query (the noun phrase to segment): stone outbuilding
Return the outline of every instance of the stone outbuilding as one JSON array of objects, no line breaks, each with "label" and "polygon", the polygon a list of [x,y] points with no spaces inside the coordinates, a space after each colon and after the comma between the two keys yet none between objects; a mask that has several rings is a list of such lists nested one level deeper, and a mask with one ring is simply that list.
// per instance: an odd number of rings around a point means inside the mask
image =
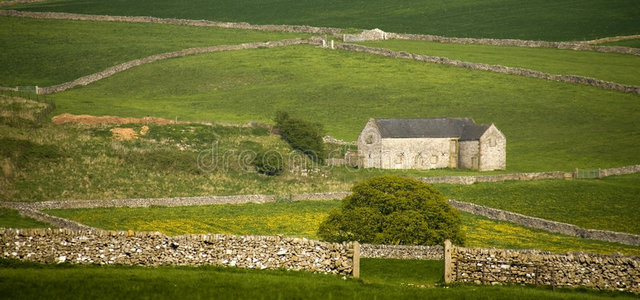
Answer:
[{"label": "stone outbuilding", "polygon": [[370,119],[365,126],[357,140],[359,161],[360,166],[366,168],[397,169],[465,168],[482,171],[501,170],[506,168],[506,137],[494,124],[486,125],[477,124],[470,118],[434,118],[432,119]]}]

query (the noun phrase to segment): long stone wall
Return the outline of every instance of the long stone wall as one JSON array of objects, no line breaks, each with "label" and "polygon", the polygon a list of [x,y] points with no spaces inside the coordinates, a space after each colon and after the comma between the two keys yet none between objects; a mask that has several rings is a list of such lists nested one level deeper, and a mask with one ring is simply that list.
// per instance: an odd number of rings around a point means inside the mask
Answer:
[{"label": "long stone wall", "polygon": [[610,82],[592,78],[574,75],[558,75],[545,73],[533,70],[494,65],[467,62],[440,57],[415,54],[400,51],[399,52],[381,48],[375,48],[358,45],[338,43],[334,46],[338,49],[378,55],[395,58],[400,58],[460,67],[476,70],[481,70],[499,73],[523,76],[527,77],[544,79],[561,82],[573,83],[592,86],[629,93],[640,94],[640,87]]},{"label": "long stone wall", "polygon": [[361,257],[372,258],[382,258],[405,259],[439,260],[443,260],[444,249],[441,245],[431,246],[400,245],[389,245],[367,244],[361,244]]},{"label": "long stone wall", "polygon": [[492,219],[506,221],[529,227],[576,237],[619,243],[636,246],[640,246],[640,235],[636,235],[628,233],[609,231],[605,230],[587,229],[570,224],[543,219],[524,215],[508,211],[477,205],[472,203],[453,200],[448,201],[456,209],[466,212],[487,217]]},{"label": "long stone wall", "polygon": [[582,42],[556,42],[540,41],[509,39],[493,39],[471,38],[465,38],[447,37],[432,35],[410,34],[387,33],[388,39],[396,39],[417,40],[438,42],[445,43],[471,44],[524,47],[537,48],[541,47],[563,49],[585,51],[609,52],[636,55],[640,55],[640,49],[627,47],[613,46],[594,46],[594,41]]},{"label": "long stone wall", "polygon": [[640,257],[636,256],[604,255],[576,252],[572,253],[558,254],[543,251],[531,250],[475,249],[451,246],[445,241],[445,283],[462,282],[488,285],[503,284],[520,284],[545,285],[567,287],[585,287],[603,290],[611,290],[628,291],[640,293]]},{"label": "long stone wall", "polygon": [[309,40],[295,39],[287,40],[271,42],[255,43],[248,43],[237,45],[228,45],[194,48],[155,55],[148,57],[127,62],[109,68],[103,71],[82,77],[72,81],[48,87],[43,87],[39,88],[39,94],[49,94],[64,91],[71,88],[79,86],[84,86],[97,81],[111,76],[115,74],[129,69],[138,66],[166,59],[191,55],[216,52],[240,50],[249,49],[279,47],[298,44],[309,43]]},{"label": "long stone wall", "polygon": [[95,15],[54,12],[35,12],[11,10],[0,10],[0,16],[26,17],[30,18],[47,19],[77,20],[84,21],[99,21],[122,22],[150,23],[161,24],[182,25],[204,27],[215,27],[235,29],[271,31],[293,32],[317,34],[338,34],[343,30],[338,28],[306,26],[302,25],[254,25],[243,22],[220,22],[204,20],[174,19],[143,16],[117,16]]},{"label": "long stone wall", "polygon": [[573,178],[573,173],[556,171],[554,172],[517,173],[490,175],[466,176],[452,176],[430,177],[425,177],[417,178],[421,181],[432,184],[446,183],[449,184],[461,184],[468,185],[480,182],[498,182],[515,180],[520,181],[530,181],[550,179],[569,179]]},{"label": "long stone wall", "polygon": [[359,274],[359,244],[355,243],[330,243],[304,239],[275,236],[238,236],[215,234],[169,236],[155,232],[124,232],[93,230],[43,229],[12,229],[0,228],[0,253],[4,257],[48,263],[65,262],[80,264],[119,264],[148,266],[171,265],[214,265],[261,269],[272,269],[283,268],[293,270],[303,270],[354,276]]}]

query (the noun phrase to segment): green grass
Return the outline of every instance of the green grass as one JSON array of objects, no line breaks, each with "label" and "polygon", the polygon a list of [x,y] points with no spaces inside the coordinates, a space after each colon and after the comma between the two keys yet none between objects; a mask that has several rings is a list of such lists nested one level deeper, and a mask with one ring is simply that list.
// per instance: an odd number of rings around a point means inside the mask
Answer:
[{"label": "green grass", "polygon": [[628,39],[630,40],[625,40],[614,42],[600,44],[600,45],[605,46],[619,46],[636,48],[640,48],[640,39]]},{"label": "green grass", "polygon": [[275,49],[261,49],[200,55],[164,61],[129,70],[86,87],[78,88],[51,96],[57,103],[57,112],[104,114],[141,117],[151,115],[172,119],[211,120],[242,122],[253,120],[270,121],[277,110],[286,110],[296,117],[313,116],[313,120],[322,123],[330,135],[347,140],[354,140],[370,117],[383,118],[472,117],[479,123],[494,123],[507,137],[507,167],[509,171],[572,170],[576,168],[611,167],[638,163],[636,150],[640,144],[640,124],[636,121],[640,115],[639,96],[591,87],[404,60],[399,60],[352,52],[323,50],[309,46],[292,46]]},{"label": "green grass", "polygon": [[572,181],[556,180],[535,181],[527,182],[517,181],[498,183],[478,183],[470,186],[438,185],[438,189],[450,198],[538,217],[577,225],[581,227],[626,232],[640,234],[640,223],[637,218],[640,213],[640,174],[610,177],[597,180],[576,180]]},{"label": "green grass", "polygon": [[361,279],[367,283],[406,285],[411,285],[433,287],[434,285],[443,283],[444,269],[444,262],[439,260],[422,260],[400,259],[388,259],[360,258],[361,268]]},{"label": "green grass", "polygon": [[445,43],[403,40],[389,40],[385,41],[360,43],[369,47],[384,48],[418,54],[443,57],[464,61],[529,69],[552,74],[571,75],[578,75],[630,85],[640,85],[640,56],[633,55],[585,51],[563,50],[548,48],[533,48],[498,46],[482,45],[466,45]]},{"label": "green grass", "polygon": [[[77,209],[51,210],[46,212],[56,216],[74,220],[93,227],[112,230],[159,231],[172,235],[206,233],[220,233],[242,235],[272,235],[281,234],[318,240],[317,232],[318,226],[327,216],[331,210],[340,207],[340,201],[335,201],[307,201],[280,203],[178,207],[124,208]],[[463,230],[467,236],[466,244],[473,247],[497,247],[521,249],[541,249],[555,252],[582,251],[608,254],[615,252],[630,254],[640,254],[640,247],[635,247],[576,238],[526,228],[509,223],[490,220],[485,218],[463,213]]]},{"label": "green grass", "polygon": [[49,224],[41,222],[37,220],[20,215],[17,210],[1,207],[0,208],[0,227],[9,228],[56,228]]},{"label": "green grass", "polygon": [[[362,279],[342,278],[337,276],[311,273],[302,271],[252,270],[206,266],[202,267],[164,267],[96,266],[47,265],[4,259],[0,259],[0,294],[9,299],[172,299],[180,298],[197,299],[408,299],[422,298],[475,299],[635,299],[634,295],[628,293],[588,291],[584,289],[540,288],[517,286],[484,286],[456,285],[447,287],[425,288],[403,285],[404,282],[423,282],[428,286],[436,276],[441,278],[443,272],[435,265],[443,263],[435,261],[417,262],[393,260],[362,260]],[[417,270],[422,265],[428,270]]]},{"label": "green grass", "polygon": [[123,0],[105,2],[97,0],[59,0],[15,6],[34,11],[57,11],[96,14],[119,15],[137,15],[193,19],[205,19],[223,21],[243,21],[259,24],[291,24],[325,26],[345,28],[379,28],[386,31],[435,34],[449,36],[473,37],[511,38],[542,40],[587,40],[609,36],[637,34],[640,30],[640,7],[635,0],[611,0],[559,1],[539,0],[523,2],[516,0],[475,1],[469,0],[438,1],[434,0],[405,0],[390,2],[381,0],[359,1],[340,0],[334,1],[307,1],[281,0],[238,2],[230,0],[192,0],[187,2],[164,0],[143,0],[134,2]]},{"label": "green grass", "polygon": [[109,22],[71,21],[63,20],[42,20],[26,18],[0,17],[0,65],[0,86],[23,86],[30,85],[47,86],[65,82],[100,71],[112,66],[128,61],[162,53],[197,47],[280,40],[308,36],[303,34],[225,29],[206,27],[194,27],[173,25]]}]

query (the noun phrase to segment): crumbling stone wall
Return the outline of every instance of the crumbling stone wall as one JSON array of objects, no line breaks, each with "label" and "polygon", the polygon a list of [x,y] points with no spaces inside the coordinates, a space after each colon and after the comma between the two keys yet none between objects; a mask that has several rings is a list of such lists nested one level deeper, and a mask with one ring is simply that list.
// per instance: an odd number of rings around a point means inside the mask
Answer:
[{"label": "crumbling stone wall", "polygon": [[640,256],[603,255],[577,252],[561,254],[555,254],[545,251],[531,250],[476,249],[450,246],[445,243],[445,282],[463,282],[488,285],[503,284],[520,284],[543,285],[570,287],[585,287],[603,290],[616,290],[640,293]]},{"label": "crumbling stone wall", "polygon": [[4,257],[48,263],[65,262],[80,264],[119,264],[148,266],[171,265],[214,265],[261,269],[275,269],[280,268],[347,275],[359,275],[359,245],[355,243],[332,243],[303,239],[278,236],[240,236],[213,234],[170,236],[155,232],[123,232],[96,230],[40,229],[12,229],[0,228],[0,254]]}]

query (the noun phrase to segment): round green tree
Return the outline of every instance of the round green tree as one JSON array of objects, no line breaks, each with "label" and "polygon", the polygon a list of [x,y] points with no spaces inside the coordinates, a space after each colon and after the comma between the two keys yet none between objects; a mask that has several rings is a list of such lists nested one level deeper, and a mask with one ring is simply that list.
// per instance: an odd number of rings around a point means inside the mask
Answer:
[{"label": "round green tree", "polygon": [[446,238],[459,245],[464,244],[464,235],[461,229],[461,219],[457,210],[453,209],[443,195],[430,185],[413,179],[397,176],[382,176],[369,179],[355,185],[352,189],[353,193],[342,200],[341,210],[334,210],[320,226],[318,234],[325,240],[334,242],[353,241],[358,241],[362,243],[385,244],[402,244],[429,245],[442,244]]}]

